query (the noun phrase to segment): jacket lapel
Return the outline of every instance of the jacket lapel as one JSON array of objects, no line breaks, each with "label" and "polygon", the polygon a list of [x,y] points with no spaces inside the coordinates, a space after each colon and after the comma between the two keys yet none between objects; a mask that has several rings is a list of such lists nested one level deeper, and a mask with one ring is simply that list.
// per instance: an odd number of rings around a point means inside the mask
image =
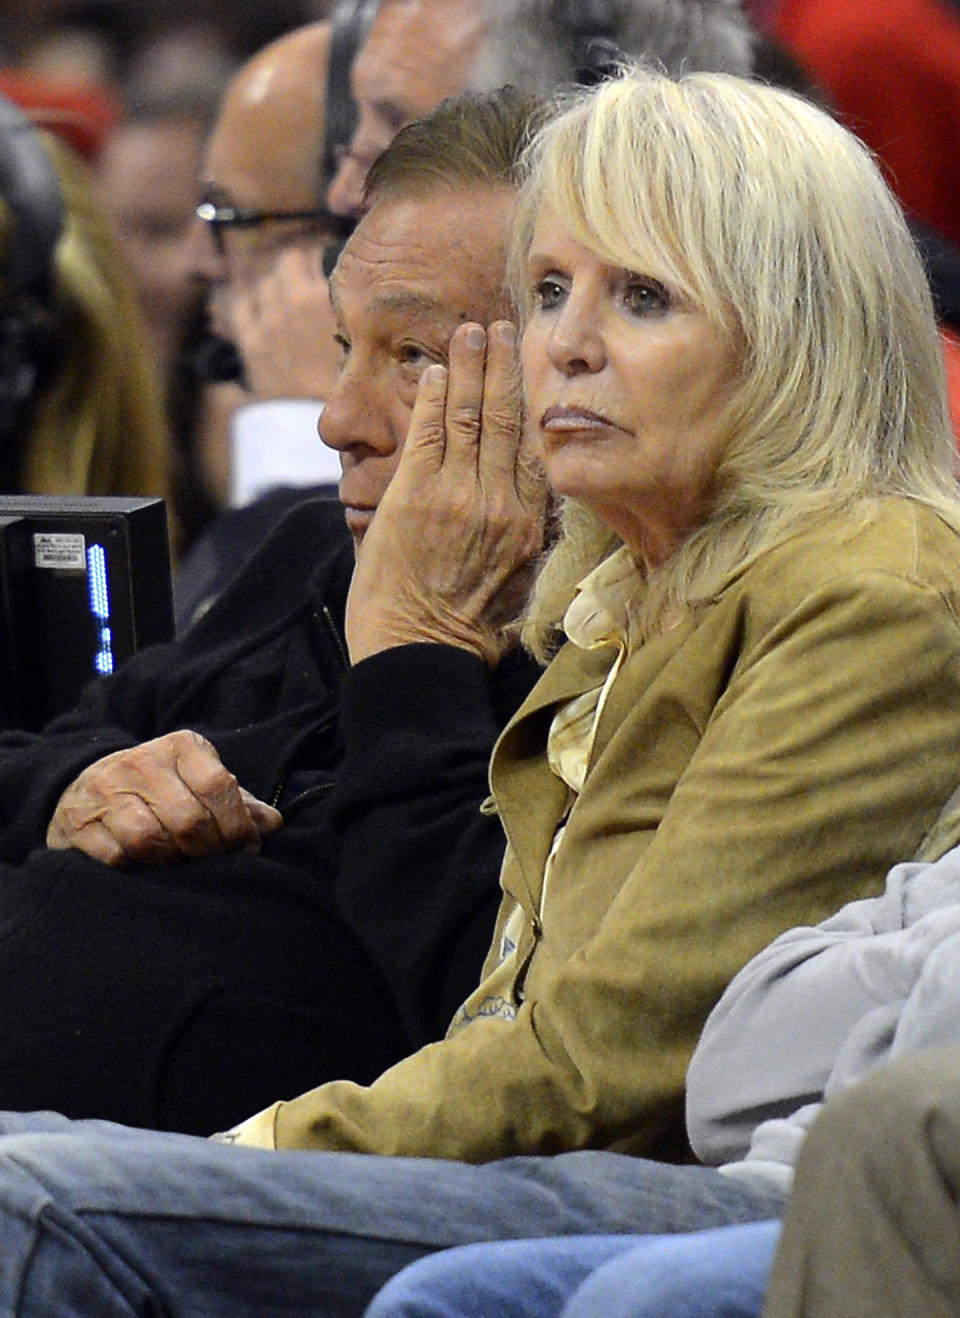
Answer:
[{"label": "jacket lapel", "polygon": [[551,720],[559,704],[601,685],[611,664],[614,652],[610,646],[587,652],[567,642],[499,737],[491,762],[491,784],[510,846],[524,883],[527,900],[535,907],[541,884],[545,862],[557,826],[567,807],[568,787],[550,770],[544,751]]}]

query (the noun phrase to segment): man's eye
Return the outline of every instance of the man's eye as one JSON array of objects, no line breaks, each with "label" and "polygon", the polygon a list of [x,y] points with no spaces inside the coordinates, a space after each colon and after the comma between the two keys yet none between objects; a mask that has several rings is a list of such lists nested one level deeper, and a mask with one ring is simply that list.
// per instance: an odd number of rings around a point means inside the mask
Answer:
[{"label": "man's eye", "polygon": [[564,295],[564,289],[561,283],[555,278],[543,278],[535,286],[533,292],[535,308],[541,310],[550,310],[559,305]]},{"label": "man's eye", "polygon": [[412,367],[416,369],[423,369],[437,361],[437,356],[418,344],[409,343],[400,345],[397,355],[403,365]]},{"label": "man's eye", "polygon": [[342,363],[349,354],[351,345],[347,339],[342,334],[334,334],[334,340],[339,352],[339,358]]}]

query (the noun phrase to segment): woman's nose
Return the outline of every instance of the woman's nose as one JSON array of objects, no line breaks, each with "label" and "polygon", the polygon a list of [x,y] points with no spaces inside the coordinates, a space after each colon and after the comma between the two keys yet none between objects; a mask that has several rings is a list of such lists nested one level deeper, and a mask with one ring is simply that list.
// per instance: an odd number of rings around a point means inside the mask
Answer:
[{"label": "woman's nose", "polygon": [[564,303],[557,311],[547,341],[547,353],[552,365],[564,374],[594,373],[603,368],[606,357],[599,312],[590,300],[572,290]]}]

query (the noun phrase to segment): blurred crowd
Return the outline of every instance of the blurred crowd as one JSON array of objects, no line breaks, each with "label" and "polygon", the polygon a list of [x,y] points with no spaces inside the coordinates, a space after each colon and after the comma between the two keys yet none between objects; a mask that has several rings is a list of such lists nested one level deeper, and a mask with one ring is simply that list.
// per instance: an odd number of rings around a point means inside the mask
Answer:
[{"label": "blurred crowd", "polygon": [[[105,347],[132,396],[108,418],[98,416],[84,458],[61,440],[60,449],[36,458],[25,452],[19,470],[3,473],[3,492],[86,494],[159,494],[168,498],[174,554],[180,559],[229,498],[228,446],[230,418],[245,393],[237,384],[207,383],[195,363],[207,335],[204,289],[189,249],[204,145],[228,80],[249,57],[282,34],[326,15],[326,0],[278,0],[231,3],[201,0],[188,10],[163,0],[42,0],[29,7],[11,3],[0,6],[0,91],[28,114],[29,119],[80,156],[80,161],[56,166],[65,193],[64,170],[72,171],[67,228],[75,228],[79,189],[88,212],[84,256],[99,244],[101,261],[84,267],[111,284],[110,310],[117,341]],[[102,337],[75,372],[88,394],[104,393],[101,369],[105,349]],[[87,407],[75,395],[51,418],[51,430],[73,430],[66,418]],[[121,431],[125,449],[140,451],[140,459],[115,453]],[[20,428],[35,427],[36,412]],[[33,436],[17,447],[32,448]]]}]

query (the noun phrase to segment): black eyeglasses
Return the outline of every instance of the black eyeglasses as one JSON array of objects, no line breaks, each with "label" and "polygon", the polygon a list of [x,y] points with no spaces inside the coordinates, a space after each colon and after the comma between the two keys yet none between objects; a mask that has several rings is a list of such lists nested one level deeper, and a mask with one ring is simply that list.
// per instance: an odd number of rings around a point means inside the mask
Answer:
[{"label": "black eyeglasses", "polygon": [[225,250],[225,230],[232,228],[255,228],[268,223],[309,223],[333,239],[343,241],[348,237],[354,226],[354,222],[320,207],[308,210],[284,211],[265,211],[239,208],[231,205],[219,205],[211,201],[203,201],[196,208],[196,216],[210,228],[211,234],[218,251],[222,255]]}]

